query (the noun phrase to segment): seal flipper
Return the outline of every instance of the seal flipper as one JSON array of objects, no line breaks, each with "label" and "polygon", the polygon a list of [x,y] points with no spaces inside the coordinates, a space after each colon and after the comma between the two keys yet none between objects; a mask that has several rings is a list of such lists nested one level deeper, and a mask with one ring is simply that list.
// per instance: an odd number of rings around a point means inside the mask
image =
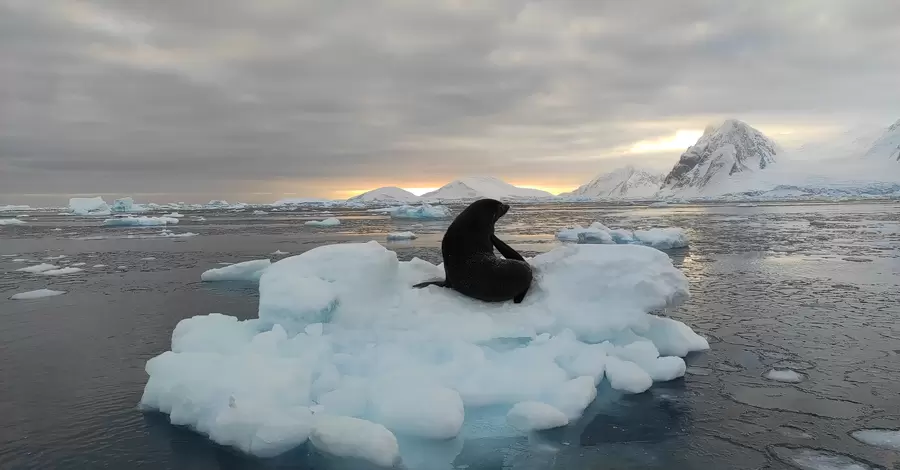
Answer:
[{"label": "seal flipper", "polygon": [[501,240],[495,235],[491,233],[491,242],[504,257],[508,259],[512,259],[522,261],[524,262],[525,260],[520,254]]},{"label": "seal flipper", "polygon": [[435,285],[441,287],[448,287],[446,280],[437,280],[435,281],[429,281],[413,285],[413,288],[422,288],[426,287],[430,285]]},{"label": "seal flipper", "polygon": [[528,291],[528,289],[526,289],[526,290],[516,296],[513,300],[515,304],[520,304],[524,299]]}]

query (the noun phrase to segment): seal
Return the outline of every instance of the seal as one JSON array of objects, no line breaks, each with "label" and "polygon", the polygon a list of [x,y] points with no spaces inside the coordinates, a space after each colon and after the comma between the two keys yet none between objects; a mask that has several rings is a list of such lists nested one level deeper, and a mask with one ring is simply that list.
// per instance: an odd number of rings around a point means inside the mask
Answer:
[{"label": "seal", "polygon": [[[466,296],[487,302],[501,302],[512,300],[517,304],[522,302],[530,287],[533,277],[531,266],[524,259],[521,255],[497,237],[494,232],[496,222],[509,211],[510,206],[493,199],[480,199],[471,204],[457,216],[448,228],[443,238],[441,247],[446,279],[420,283],[412,287],[419,288],[434,285],[453,289]],[[504,258],[497,257],[494,252],[495,247]]]}]

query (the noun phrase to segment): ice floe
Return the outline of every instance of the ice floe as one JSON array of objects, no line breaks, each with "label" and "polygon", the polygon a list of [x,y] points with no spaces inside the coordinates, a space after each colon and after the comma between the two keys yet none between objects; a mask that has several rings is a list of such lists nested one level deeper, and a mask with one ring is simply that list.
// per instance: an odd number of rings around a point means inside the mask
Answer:
[{"label": "ice floe", "polygon": [[313,226],[321,226],[325,227],[330,226],[337,226],[341,224],[341,220],[331,217],[333,218],[328,218],[320,221],[314,220],[306,221],[304,225]]},{"label": "ice floe", "polygon": [[11,300],[29,300],[42,298],[55,296],[65,294],[65,291],[60,291],[48,289],[40,289],[36,290],[25,292],[15,294],[10,297]]},{"label": "ice floe", "polygon": [[586,228],[579,225],[561,230],[556,235],[557,239],[567,242],[576,242],[580,244],[640,244],[663,250],[687,247],[689,243],[687,235],[683,228],[676,227],[654,228],[643,230],[611,229],[599,222],[595,222]]},{"label": "ice floe", "polygon": [[117,217],[104,220],[103,226],[113,227],[122,226],[156,226],[172,224],[178,224],[179,220],[177,218],[164,216],[160,217],[154,217],[141,216],[137,217]]},{"label": "ice floe", "polygon": [[595,398],[597,384],[606,379],[614,388],[631,393],[643,392],[655,381],[668,381],[685,374],[684,355],[709,348],[707,341],[680,321],[649,314],[679,302],[688,295],[687,280],[664,252],[638,245],[564,245],[530,260],[536,271],[535,283],[522,304],[478,302],[437,286],[413,290],[412,284],[444,275],[440,267],[419,259],[403,262],[377,242],[325,245],[271,264],[260,275],[258,318],[246,320],[214,313],[181,320],[173,332],[171,349],[147,362],[148,379],[141,402],[142,407],[167,413],[174,424],[189,426],[216,441],[256,455],[274,455],[309,441],[324,452],[391,465],[398,457],[394,434],[444,440],[458,435],[470,411],[486,407],[504,407],[508,418],[524,427],[541,428],[577,418]]},{"label": "ice floe", "polygon": [[412,232],[407,231],[405,232],[395,232],[387,234],[387,241],[411,240],[416,239],[417,235]]},{"label": "ice floe", "polygon": [[216,281],[258,281],[264,270],[268,268],[271,264],[270,259],[261,259],[259,260],[254,260],[232,264],[222,268],[215,268],[207,270],[201,274],[201,280],[209,282]]}]

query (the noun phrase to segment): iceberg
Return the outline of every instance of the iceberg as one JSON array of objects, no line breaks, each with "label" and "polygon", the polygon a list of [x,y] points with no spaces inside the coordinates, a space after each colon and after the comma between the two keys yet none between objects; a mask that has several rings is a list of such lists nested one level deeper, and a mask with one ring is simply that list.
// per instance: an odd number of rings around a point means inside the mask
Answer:
[{"label": "iceberg", "polygon": [[598,221],[585,228],[578,225],[561,230],[556,234],[556,238],[565,242],[575,242],[581,244],[640,244],[663,250],[686,248],[689,244],[688,237],[684,229],[677,227],[655,228],[644,230],[610,229]]},{"label": "iceberg", "polygon": [[139,217],[122,217],[112,218],[104,220],[103,225],[108,227],[127,226],[157,226],[171,224],[176,224],[180,221],[176,218],[163,216],[161,217],[151,217],[141,216]]},{"label": "iceberg", "polygon": [[0,218],[0,226],[9,225],[23,225],[27,223],[17,218]]},{"label": "iceberg", "polygon": [[320,221],[312,220],[305,222],[305,225],[312,226],[323,226],[321,227],[337,226],[341,224],[340,220],[336,218],[328,218]]},{"label": "iceberg", "polygon": [[216,442],[256,455],[275,455],[309,441],[323,452],[361,458],[388,465],[396,460],[395,435],[444,440],[459,435],[468,415],[483,406],[513,412],[507,418],[526,428],[546,428],[577,420],[596,396],[596,386],[606,379],[612,387],[628,393],[644,392],[654,382],[671,380],[685,374],[684,355],[709,348],[707,341],[679,321],[650,314],[683,301],[688,295],[688,281],[664,252],[641,245],[563,245],[529,260],[536,272],[535,283],[522,304],[480,302],[436,286],[414,290],[412,284],[443,276],[443,269],[418,258],[402,263],[395,253],[376,242],[326,245],[276,261],[260,276],[258,317],[247,320],[215,313],[182,319],[173,330],[171,349],[146,362],[148,378],[140,403],[143,409],[165,412],[173,424],[187,426]]},{"label": "iceberg", "polygon": [[59,269],[59,266],[54,265],[46,263],[42,263],[40,264],[28,267],[16,269],[17,272],[36,273],[41,273],[47,271]]},{"label": "iceberg", "polygon": [[65,291],[59,291],[48,289],[40,289],[32,291],[24,292],[15,294],[10,297],[10,300],[29,300],[42,298],[55,296],[65,294]]},{"label": "iceberg", "polygon": [[388,213],[392,218],[401,219],[441,219],[451,216],[451,211],[447,206],[424,204],[417,206],[406,205],[381,209],[372,210],[369,212],[377,212]]},{"label": "iceberg", "polygon": [[97,197],[83,198],[70,198],[69,203],[69,209],[77,215],[110,215],[111,212],[109,207],[102,197],[96,196]]},{"label": "iceberg", "polygon": [[113,204],[111,207],[111,212],[143,212],[147,210],[147,208],[139,204],[135,204],[133,198],[129,197],[125,197],[114,200]]},{"label": "iceberg", "polygon": [[201,274],[201,281],[209,282],[212,281],[258,281],[263,272],[271,265],[270,259],[259,259],[228,265],[226,267],[209,269]]},{"label": "iceberg", "polygon": [[184,215],[180,213],[176,212],[170,212],[172,213],[165,214],[161,217],[172,218],[180,218],[184,217]]}]

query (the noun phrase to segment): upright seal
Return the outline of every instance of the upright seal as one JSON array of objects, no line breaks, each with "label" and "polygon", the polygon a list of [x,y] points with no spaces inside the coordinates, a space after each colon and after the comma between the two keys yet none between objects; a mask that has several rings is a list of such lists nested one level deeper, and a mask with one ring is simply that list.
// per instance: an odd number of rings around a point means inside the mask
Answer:
[{"label": "upright seal", "polygon": [[[493,199],[482,199],[472,203],[461,213],[455,219],[448,228],[442,240],[441,246],[445,272],[445,280],[425,282],[412,286],[418,288],[433,285],[450,288],[466,296],[488,302],[500,302],[512,300],[516,303],[521,303],[530,287],[533,277],[531,266],[524,259],[521,255],[497,237],[494,232],[496,222],[509,211],[510,206]],[[501,259],[494,254],[494,247],[505,257]]]}]

